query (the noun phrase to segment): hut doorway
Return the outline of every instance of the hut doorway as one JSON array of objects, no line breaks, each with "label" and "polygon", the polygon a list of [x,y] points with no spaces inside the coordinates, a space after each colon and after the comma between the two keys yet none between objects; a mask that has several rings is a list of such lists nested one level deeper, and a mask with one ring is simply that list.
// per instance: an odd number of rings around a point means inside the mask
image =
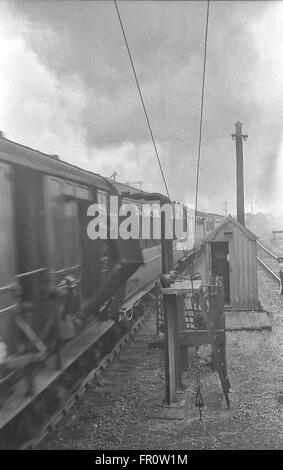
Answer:
[{"label": "hut doorway", "polygon": [[222,276],[224,283],[224,300],[225,304],[230,304],[230,279],[229,256],[229,242],[211,242],[211,270],[212,276]]}]

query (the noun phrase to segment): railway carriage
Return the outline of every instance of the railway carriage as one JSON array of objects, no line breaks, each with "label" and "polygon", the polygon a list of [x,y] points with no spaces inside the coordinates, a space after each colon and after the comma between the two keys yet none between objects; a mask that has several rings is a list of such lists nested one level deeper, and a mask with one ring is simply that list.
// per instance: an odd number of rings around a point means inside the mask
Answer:
[{"label": "railway carriage", "polygon": [[[110,196],[118,197],[118,210],[124,202],[134,204],[141,215],[144,203],[166,200],[165,196],[155,193],[146,193],[79,168],[62,161],[55,155],[48,155],[11,141],[0,135],[0,447],[8,445],[10,437],[17,446],[34,433],[39,414],[43,415],[56,408],[62,397],[62,389],[66,397],[70,386],[79,374],[82,378],[94,367],[94,363],[110,349],[129,326],[134,312],[135,318],[144,310],[135,307],[161,277],[162,265],[161,240],[153,237],[151,218],[148,238],[144,239],[141,233],[137,239],[90,239],[87,230],[89,224],[88,209],[91,204],[98,203],[110,210]],[[183,227],[187,234],[182,240],[173,239],[172,261],[171,265],[175,266],[192,252],[195,241],[198,245],[222,218],[216,215],[197,212],[196,234],[194,231],[194,211],[183,205]],[[118,224],[126,217],[119,215]],[[40,386],[38,390],[34,390],[34,383]],[[108,209],[107,223],[109,229],[109,215]]]},{"label": "railway carriage", "polygon": [[[29,346],[24,344],[22,336],[13,319],[20,311],[31,329],[40,337],[47,341],[52,313],[48,297],[50,289],[59,288],[63,294],[66,290],[72,292],[74,302],[69,303],[69,313],[75,314],[80,304],[100,292],[99,299],[91,304],[93,308],[98,309],[115,294],[115,292],[142,262],[139,244],[134,241],[125,244],[123,240],[106,241],[102,240],[90,240],[87,235],[87,207],[94,202],[99,202],[107,206],[110,195],[117,195],[117,191],[109,181],[99,175],[85,171],[59,160],[58,156],[50,156],[2,138],[0,144],[0,335],[8,350],[8,355],[22,352]],[[101,292],[101,286],[116,266],[116,283],[114,281],[112,292],[108,284],[107,291]],[[65,331],[72,323],[65,321]],[[69,336],[74,335],[70,326]]]},{"label": "railway carriage", "polygon": [[[144,294],[152,289],[155,283],[159,281],[162,270],[161,240],[153,238],[152,224],[153,224],[151,216],[150,225],[150,237],[143,240],[140,235],[141,250],[143,254],[144,264],[126,281],[125,298],[125,304],[122,306],[123,310],[130,309]],[[222,217],[215,214],[210,214],[198,211],[197,216],[196,233],[194,237],[195,225],[195,212],[187,206],[183,206],[183,229],[186,234],[182,239],[173,238],[173,258],[172,263],[175,268],[178,264],[178,261],[187,256],[193,250],[194,244],[198,245],[221,222]],[[121,196],[121,204],[135,204],[141,213],[143,204],[159,204],[158,198],[154,195],[135,188],[130,185],[114,181],[113,184]]]},{"label": "railway carriage", "polygon": [[[48,301],[50,289],[58,288],[68,294],[64,319],[60,324],[66,338],[75,336],[77,324],[72,321],[82,305],[87,305],[86,311],[110,310],[112,316],[119,318],[119,310],[131,306],[151,289],[159,278],[162,270],[161,249],[161,240],[153,238],[151,229],[149,238],[137,240],[90,240],[86,229],[88,222],[87,209],[94,201],[109,207],[109,196],[119,196],[119,204],[134,203],[141,210],[143,203],[156,201],[155,196],[84,170],[62,161],[55,155],[48,155],[8,140],[1,136],[0,141],[0,218],[1,223],[0,242],[0,335],[10,354],[21,353],[30,346],[14,321],[19,311],[31,329],[45,342],[52,341],[52,322],[54,306]],[[193,248],[194,236],[194,212],[185,206],[183,210],[184,225],[187,235],[183,240],[173,240],[173,266]],[[195,239],[198,244],[215,227],[217,216],[198,212]],[[139,193],[138,201],[134,195]]]}]

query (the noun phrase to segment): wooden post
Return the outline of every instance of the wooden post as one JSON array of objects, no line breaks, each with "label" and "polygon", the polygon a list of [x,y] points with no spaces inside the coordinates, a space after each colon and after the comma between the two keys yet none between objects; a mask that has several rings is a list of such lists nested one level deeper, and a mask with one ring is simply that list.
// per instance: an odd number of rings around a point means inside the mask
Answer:
[{"label": "wooden post", "polygon": [[[177,316],[177,327],[178,331],[183,331],[187,329],[187,327],[185,319],[185,298],[183,297],[178,297],[177,300],[178,313]],[[181,371],[186,369],[187,367],[188,369],[188,361],[187,346],[181,345],[180,345],[178,340],[179,353],[180,355],[180,365]]]},{"label": "wooden post", "polygon": [[178,300],[176,296],[174,296],[176,299],[176,307],[174,319],[175,339],[175,357],[176,379],[176,389],[181,391],[184,387],[182,377],[182,363],[181,348],[182,348],[179,343],[178,324],[178,315],[179,309]]},{"label": "wooden post", "polygon": [[[201,291],[200,298],[202,312],[204,316],[207,328],[207,330],[212,349],[214,365],[215,366],[219,376],[227,405],[228,409],[230,407],[229,394],[230,385],[228,380],[227,371],[225,371],[224,366],[223,353],[225,356],[225,348],[222,348],[221,354],[220,356],[220,352],[219,345],[224,343],[224,341],[219,339],[216,332],[214,322],[216,317],[215,314],[217,312],[216,308],[217,288],[216,286],[208,286],[208,293],[209,307],[205,299],[205,295],[203,291]],[[224,333],[225,336],[225,330]]]},{"label": "wooden post", "polygon": [[[217,319],[218,313],[218,308],[217,310],[218,305],[218,301],[217,296],[213,291],[213,290],[212,286],[209,286],[209,292],[210,312],[211,316],[210,317],[212,324],[216,328]],[[212,347],[212,368],[215,372],[217,369],[217,345],[215,351]]]},{"label": "wooden post", "polygon": [[236,133],[232,134],[232,138],[236,141],[236,155],[237,189],[237,219],[244,227],[245,223],[245,219],[244,196],[244,189],[243,154],[243,140],[247,140],[247,135],[242,135],[242,125],[239,121],[235,123]]},{"label": "wooden post", "polygon": [[[215,277],[211,276],[210,279],[209,294],[210,312],[210,316],[213,328],[221,330],[222,323],[219,318],[221,310],[221,300],[219,296],[220,293],[217,282],[219,281]],[[212,369],[217,371],[217,357],[218,345],[215,343],[216,350],[214,352],[212,349]]]},{"label": "wooden post", "polygon": [[165,327],[165,400],[168,405],[170,405],[176,401],[176,384],[177,380],[176,371],[176,347],[175,343],[176,337],[175,321],[177,304],[176,306],[176,296],[172,295],[164,295],[163,298],[164,311]]},{"label": "wooden post", "polygon": [[218,288],[217,293],[217,310],[218,314],[215,319],[215,329],[220,329],[224,331],[224,337],[223,341],[219,345],[219,351],[220,363],[223,369],[224,376],[227,381],[230,390],[230,383],[228,377],[227,369],[226,354],[226,338],[225,321],[224,298],[224,285],[223,278],[217,278],[217,284]]},{"label": "wooden post", "polygon": [[[187,332],[186,325],[184,326],[185,330],[178,329],[177,316],[184,315],[183,309],[179,309],[179,303],[183,300],[182,297],[192,290],[191,284],[188,280],[183,282],[177,282],[172,286],[168,285],[162,289],[166,330],[165,328],[165,369],[166,391],[166,401],[170,406],[176,399],[176,389],[183,389],[180,347],[182,346],[186,350],[188,345],[184,341],[184,335],[187,339]],[[183,334],[180,335],[181,330]]]},{"label": "wooden post", "polygon": [[[165,295],[163,297],[164,318],[165,332],[165,401],[169,406],[176,401],[176,391],[180,378],[178,381],[179,373],[179,362],[176,342],[177,336],[177,301],[175,296]],[[162,287],[170,287],[170,282],[169,273],[172,268],[172,258],[171,254],[172,248],[172,240],[166,240],[165,233],[165,213],[161,210],[161,234],[162,256],[162,276],[161,281]]]}]

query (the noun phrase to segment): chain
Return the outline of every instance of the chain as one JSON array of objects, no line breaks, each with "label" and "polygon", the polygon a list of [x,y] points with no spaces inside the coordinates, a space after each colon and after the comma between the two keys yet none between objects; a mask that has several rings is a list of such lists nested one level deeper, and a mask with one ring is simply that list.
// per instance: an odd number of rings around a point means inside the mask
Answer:
[{"label": "chain", "polygon": [[202,420],[202,409],[204,406],[203,398],[201,392],[200,372],[198,369],[197,374],[197,382],[196,393],[195,402],[195,406],[199,408],[199,418],[201,422]]}]

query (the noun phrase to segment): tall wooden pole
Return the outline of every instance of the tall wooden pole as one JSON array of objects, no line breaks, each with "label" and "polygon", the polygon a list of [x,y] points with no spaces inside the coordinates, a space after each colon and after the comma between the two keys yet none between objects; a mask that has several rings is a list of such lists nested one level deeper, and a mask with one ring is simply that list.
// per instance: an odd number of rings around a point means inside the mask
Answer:
[{"label": "tall wooden pole", "polygon": [[[163,297],[164,317],[165,327],[165,401],[168,405],[172,405],[176,400],[178,361],[176,346],[177,324],[177,301],[176,296],[168,295],[164,294]],[[172,262],[172,240],[166,239],[165,214],[162,210],[161,213],[161,234],[162,256],[162,274],[161,281],[162,287],[170,287],[170,277],[169,272],[173,269]]]},{"label": "tall wooden pole", "polygon": [[242,125],[239,121],[235,123],[236,134],[232,134],[232,138],[236,141],[236,162],[237,184],[237,219],[244,227],[245,223],[245,217],[244,194],[244,182],[243,159],[243,140],[246,141],[248,136],[242,134]]}]

